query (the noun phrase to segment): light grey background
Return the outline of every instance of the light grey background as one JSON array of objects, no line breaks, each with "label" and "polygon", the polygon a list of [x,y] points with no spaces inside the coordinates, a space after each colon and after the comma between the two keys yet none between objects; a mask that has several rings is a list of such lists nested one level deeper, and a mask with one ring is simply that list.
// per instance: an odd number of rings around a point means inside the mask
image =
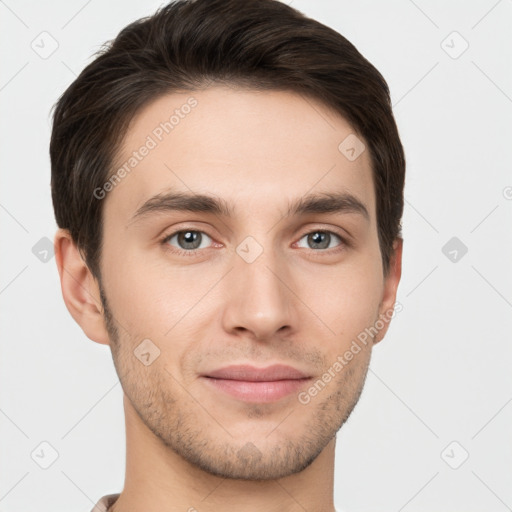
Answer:
[{"label": "light grey background", "polygon": [[[347,511],[512,511],[512,321],[512,171],[510,150],[512,139],[512,1],[329,1],[295,0],[290,4],[342,33],[382,72],[391,89],[395,114],[407,156],[403,275],[398,298],[404,309],[396,316],[384,341],[375,348],[364,393],[349,420],[338,435],[335,490],[336,506]],[[111,39],[129,22],[151,13],[162,4],[157,1],[115,0],[55,0],[48,2],[0,0],[1,73],[0,78],[1,181],[0,196],[1,247],[0,256],[1,353],[0,366],[0,511],[89,511],[102,495],[123,489],[125,441],[121,390],[108,347],[89,341],[65,309],[54,258],[45,252],[44,237],[52,240],[56,228],[51,203],[48,146],[51,125],[49,109],[104,41]],[[39,467],[52,461],[52,448],[42,442],[49,443],[59,456],[49,468]],[[53,39],[59,44],[53,55],[40,55],[52,49]]]}]

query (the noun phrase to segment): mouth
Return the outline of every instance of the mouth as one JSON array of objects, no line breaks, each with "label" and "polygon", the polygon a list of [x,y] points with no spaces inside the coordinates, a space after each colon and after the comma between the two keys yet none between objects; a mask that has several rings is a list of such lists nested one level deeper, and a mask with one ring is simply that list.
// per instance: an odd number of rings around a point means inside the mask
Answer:
[{"label": "mouth", "polygon": [[283,365],[274,365],[264,368],[258,368],[247,365],[236,365],[215,370],[201,376],[205,383],[214,389],[242,401],[254,403],[266,403],[275,402],[291,394],[296,392],[312,379],[311,377],[292,367]]}]

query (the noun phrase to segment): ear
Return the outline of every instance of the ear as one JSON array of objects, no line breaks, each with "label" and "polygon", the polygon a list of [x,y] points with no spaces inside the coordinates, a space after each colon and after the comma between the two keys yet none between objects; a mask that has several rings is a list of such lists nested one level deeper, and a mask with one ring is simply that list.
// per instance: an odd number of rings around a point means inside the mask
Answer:
[{"label": "ear", "polygon": [[98,282],[94,277],[85,263],[68,230],[59,229],[56,234],[54,240],[55,257],[60,279],[63,298],[67,308],[74,319],[80,326],[88,338],[99,343],[109,345],[108,333],[105,326]]},{"label": "ear", "polygon": [[393,247],[388,274],[385,276],[382,300],[379,309],[379,318],[383,327],[379,329],[373,340],[374,345],[383,339],[389,327],[395,306],[397,290],[401,276],[402,260],[403,238],[396,238],[393,244]]}]

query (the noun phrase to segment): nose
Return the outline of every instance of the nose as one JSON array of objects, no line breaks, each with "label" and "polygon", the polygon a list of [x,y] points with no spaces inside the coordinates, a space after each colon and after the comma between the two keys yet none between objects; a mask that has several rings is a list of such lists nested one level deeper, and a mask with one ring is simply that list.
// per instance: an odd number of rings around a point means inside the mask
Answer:
[{"label": "nose", "polygon": [[296,299],[294,299],[292,278],[286,268],[285,262],[278,262],[276,257],[266,251],[255,261],[248,263],[235,255],[234,267],[228,275],[228,281],[224,283],[226,298],[223,314],[223,326],[226,331],[232,334],[243,333],[259,340],[270,340],[278,336],[289,334],[297,329],[298,316],[296,309]]}]

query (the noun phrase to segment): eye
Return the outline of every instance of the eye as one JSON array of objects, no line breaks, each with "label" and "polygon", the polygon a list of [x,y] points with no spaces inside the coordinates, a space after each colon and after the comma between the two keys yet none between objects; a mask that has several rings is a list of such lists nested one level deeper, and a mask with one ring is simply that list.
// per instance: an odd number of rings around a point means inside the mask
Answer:
[{"label": "eye", "polygon": [[[331,244],[336,238],[340,243],[334,246],[335,247],[343,244],[344,240],[338,235],[330,231],[316,230],[303,236],[297,243],[298,247],[303,247],[317,250],[318,249],[329,249],[334,247]],[[301,240],[303,240],[306,239],[307,246],[301,245]]]},{"label": "eye", "polygon": [[189,252],[198,249],[202,249],[208,247],[213,240],[204,232],[196,230],[180,230],[166,237],[163,242],[175,247],[178,251],[180,250]]}]

